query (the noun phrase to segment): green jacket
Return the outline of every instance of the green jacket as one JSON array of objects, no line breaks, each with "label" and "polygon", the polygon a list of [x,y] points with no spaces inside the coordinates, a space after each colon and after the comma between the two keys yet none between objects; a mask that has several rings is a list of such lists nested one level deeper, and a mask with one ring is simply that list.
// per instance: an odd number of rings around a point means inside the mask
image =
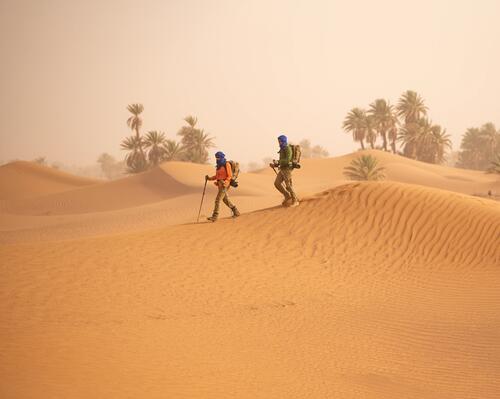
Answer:
[{"label": "green jacket", "polygon": [[279,156],[280,154],[279,161],[279,167],[282,169],[289,169],[292,161],[293,152],[292,154],[292,149],[290,145],[288,145],[284,148],[279,150]]}]

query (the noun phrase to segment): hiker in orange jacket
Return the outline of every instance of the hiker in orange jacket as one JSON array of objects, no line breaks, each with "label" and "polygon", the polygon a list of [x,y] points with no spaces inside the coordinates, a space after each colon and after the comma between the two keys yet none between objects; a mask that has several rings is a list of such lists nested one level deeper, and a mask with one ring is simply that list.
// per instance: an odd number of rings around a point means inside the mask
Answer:
[{"label": "hiker in orange jacket", "polygon": [[219,213],[220,201],[222,200],[226,206],[227,206],[231,209],[233,218],[240,216],[240,213],[236,207],[231,202],[227,194],[229,189],[232,176],[231,164],[226,161],[224,153],[220,151],[215,154],[216,162],[216,174],[213,176],[206,175],[206,180],[215,181],[215,184],[218,188],[218,193],[215,200],[215,205],[212,216],[206,219],[213,222],[217,221]]}]

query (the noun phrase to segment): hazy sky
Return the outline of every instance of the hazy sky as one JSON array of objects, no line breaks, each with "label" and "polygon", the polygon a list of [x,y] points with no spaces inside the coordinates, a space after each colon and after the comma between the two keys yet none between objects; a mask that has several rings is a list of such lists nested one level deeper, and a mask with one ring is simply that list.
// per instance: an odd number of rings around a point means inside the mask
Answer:
[{"label": "hazy sky", "polygon": [[283,132],[296,141],[306,137],[324,146],[334,155],[352,151],[355,147],[350,136],[342,131],[341,124],[347,112],[355,106],[365,107],[376,98],[386,98],[395,104],[401,93],[410,88],[424,96],[432,120],[447,128],[457,149],[465,128],[491,121],[500,126],[500,0],[345,1],[311,0],[132,1],[124,0],[0,0],[0,160],[31,159],[43,155],[52,161],[74,164],[92,164],[102,151],[123,158],[118,143],[130,133],[126,125],[128,103],[139,102],[145,106],[143,131],[162,130],[172,139],[188,114],[197,116],[201,127],[216,137],[217,149],[222,149],[232,158],[247,162],[276,154],[276,136]]}]

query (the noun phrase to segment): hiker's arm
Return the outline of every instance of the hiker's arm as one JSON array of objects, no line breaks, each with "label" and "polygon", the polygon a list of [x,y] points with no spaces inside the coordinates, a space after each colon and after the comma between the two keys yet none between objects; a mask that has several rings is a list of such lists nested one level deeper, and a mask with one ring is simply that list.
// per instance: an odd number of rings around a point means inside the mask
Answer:
[{"label": "hiker's arm", "polygon": [[206,179],[211,181],[215,180],[216,176],[215,175],[210,177],[211,176],[206,175]]}]

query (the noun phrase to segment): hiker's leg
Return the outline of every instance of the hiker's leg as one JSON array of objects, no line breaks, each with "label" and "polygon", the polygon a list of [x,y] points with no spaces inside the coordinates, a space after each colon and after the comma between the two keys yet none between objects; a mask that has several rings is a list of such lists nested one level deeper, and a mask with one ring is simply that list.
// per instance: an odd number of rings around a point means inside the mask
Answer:
[{"label": "hiker's leg", "polygon": [[240,216],[240,213],[237,208],[231,201],[227,193],[228,189],[226,190],[226,194],[223,198],[224,203],[231,209],[233,218],[234,217],[236,217]]},{"label": "hiker's leg", "polygon": [[220,203],[222,199],[225,195],[225,190],[223,186],[219,184],[218,191],[218,193],[215,199],[215,203],[213,212],[212,216],[216,218],[217,217],[219,213]]},{"label": "hiker's leg", "polygon": [[223,203],[224,201],[225,205],[232,209],[234,208],[234,206],[230,200],[228,196],[227,189],[224,188],[223,191],[224,189]]},{"label": "hiker's leg", "polygon": [[290,196],[288,192],[283,185],[284,179],[282,170],[280,170],[277,175],[275,180],[274,184],[276,188],[285,198],[286,201]]},{"label": "hiker's leg", "polygon": [[290,197],[291,197],[294,202],[298,201],[298,199],[293,189],[292,176],[292,171],[290,170],[284,170],[283,173],[285,185]]}]

